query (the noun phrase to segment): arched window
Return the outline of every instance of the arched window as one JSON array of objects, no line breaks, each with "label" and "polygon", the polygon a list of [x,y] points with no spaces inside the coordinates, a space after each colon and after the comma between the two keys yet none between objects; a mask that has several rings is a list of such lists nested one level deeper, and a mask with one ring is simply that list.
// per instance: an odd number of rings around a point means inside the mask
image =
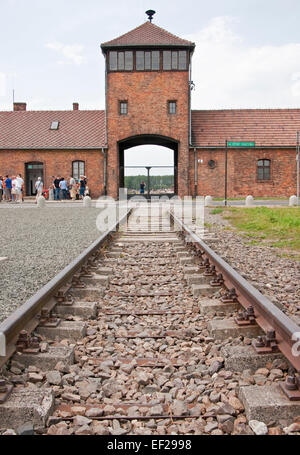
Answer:
[{"label": "arched window", "polygon": [[73,178],[77,179],[81,179],[80,178],[81,175],[85,175],[85,162],[83,161],[73,161],[72,166],[72,174]]},{"label": "arched window", "polygon": [[262,159],[257,161],[257,176],[258,180],[270,180],[270,167],[271,161],[268,159]]}]

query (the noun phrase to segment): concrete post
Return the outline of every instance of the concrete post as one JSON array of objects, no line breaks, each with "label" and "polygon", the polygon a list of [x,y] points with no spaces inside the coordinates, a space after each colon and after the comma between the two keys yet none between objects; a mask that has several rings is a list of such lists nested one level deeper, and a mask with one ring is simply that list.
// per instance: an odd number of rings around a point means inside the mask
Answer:
[{"label": "concrete post", "polygon": [[248,195],[245,200],[245,205],[248,206],[253,206],[254,204],[254,200],[253,196],[249,195]]},{"label": "concrete post", "polygon": [[205,207],[213,205],[213,198],[211,196],[207,196],[205,197],[205,201],[204,203]]},{"label": "concrete post", "polygon": [[83,206],[86,207],[91,207],[91,198],[89,196],[85,196],[83,199]]},{"label": "concrete post", "polygon": [[297,204],[297,196],[294,195],[290,197],[289,200],[289,206],[296,206]]},{"label": "concrete post", "polygon": [[43,196],[39,196],[37,200],[37,206],[40,208],[44,208],[46,204],[45,198]]}]

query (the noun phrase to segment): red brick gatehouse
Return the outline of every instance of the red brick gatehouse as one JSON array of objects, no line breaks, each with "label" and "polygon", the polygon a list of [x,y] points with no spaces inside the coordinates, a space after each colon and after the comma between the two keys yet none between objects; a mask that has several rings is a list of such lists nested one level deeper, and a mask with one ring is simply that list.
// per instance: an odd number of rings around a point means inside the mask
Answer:
[{"label": "red brick gatehouse", "polygon": [[31,195],[35,179],[41,174],[47,188],[53,175],[78,177],[82,174],[87,175],[89,187],[93,198],[105,194],[117,198],[119,187],[124,187],[124,151],[133,146],[147,144],[166,146],[174,151],[174,167],[175,193],[182,197],[186,195],[209,195],[217,197],[224,197],[225,159],[225,141],[240,142],[255,142],[255,146],[245,147],[228,146],[228,197],[244,196],[251,194],[255,196],[290,196],[296,192],[296,163],[295,159],[296,133],[300,128],[300,109],[191,110],[191,63],[196,44],[180,38],[148,21],[135,29],[111,41],[102,44],[101,48],[106,62],[106,103],[105,110],[84,111],[79,109],[78,103],[73,103],[73,111],[27,111],[25,103],[14,103],[13,111],[0,111],[0,175],[21,173],[25,176],[26,194]]}]

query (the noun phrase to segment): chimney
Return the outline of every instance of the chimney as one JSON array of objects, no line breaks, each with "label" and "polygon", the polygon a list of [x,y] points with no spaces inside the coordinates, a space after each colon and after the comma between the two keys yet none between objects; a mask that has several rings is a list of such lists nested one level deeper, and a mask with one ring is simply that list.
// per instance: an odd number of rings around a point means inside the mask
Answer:
[{"label": "chimney", "polygon": [[74,112],[75,110],[79,110],[79,103],[75,102],[73,104],[73,108]]},{"label": "chimney", "polygon": [[14,102],[13,105],[13,110],[16,111],[26,111],[26,103],[20,102]]}]

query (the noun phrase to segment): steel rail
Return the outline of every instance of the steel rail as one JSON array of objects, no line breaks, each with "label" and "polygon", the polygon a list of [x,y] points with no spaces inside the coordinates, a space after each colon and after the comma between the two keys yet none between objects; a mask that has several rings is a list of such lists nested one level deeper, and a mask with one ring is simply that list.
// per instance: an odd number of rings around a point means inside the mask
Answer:
[{"label": "steel rail", "polygon": [[254,287],[249,283],[235,270],[218,255],[171,211],[170,212],[171,220],[180,227],[181,230],[189,236],[196,250],[202,250],[204,258],[208,258],[211,264],[215,265],[217,273],[222,273],[225,285],[228,289],[235,288],[239,303],[246,309],[252,304],[255,311],[256,321],[259,326],[266,332],[270,330],[275,330],[277,340],[279,349],[297,371],[300,372],[300,352],[295,352],[293,348],[297,340],[300,340],[300,327]]},{"label": "steel rail", "polygon": [[[112,234],[117,230],[118,226],[124,223],[130,215],[132,209],[128,209],[125,214],[68,265],[22,305],[6,319],[0,325],[0,368],[5,364],[8,359],[15,351],[15,342],[21,330],[25,330],[33,331],[39,323],[38,316],[42,308],[52,300],[54,301],[54,296],[61,287],[67,284],[70,279],[86,262]],[[52,306],[55,306],[56,300]]]}]

